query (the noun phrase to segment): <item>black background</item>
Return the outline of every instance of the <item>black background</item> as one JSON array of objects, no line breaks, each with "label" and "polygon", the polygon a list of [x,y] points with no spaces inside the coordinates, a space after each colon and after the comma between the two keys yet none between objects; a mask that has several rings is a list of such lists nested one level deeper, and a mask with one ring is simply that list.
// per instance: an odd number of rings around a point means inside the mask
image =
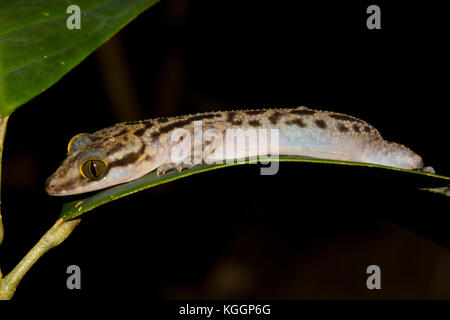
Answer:
[{"label": "black background", "polygon": [[[69,139],[79,132],[92,132],[120,121],[220,110],[304,106],[344,113],[366,120],[380,130],[384,138],[407,145],[423,157],[426,165],[432,165],[438,173],[449,175],[447,101],[449,65],[448,32],[444,9],[428,3],[395,2],[297,1],[288,2],[198,1],[164,1],[146,11],[56,84],[15,112],[10,118],[5,144],[2,203],[6,237],[0,249],[1,267],[4,274],[11,270],[57,218],[64,203],[78,198],[49,197],[44,191],[44,182],[64,158]],[[106,205],[85,214],[82,222],[62,245],[46,254],[31,270],[18,287],[15,299],[119,298],[129,300],[174,299],[371,299],[450,298],[450,237],[448,231],[448,201],[446,197],[417,190],[431,181],[374,169],[312,164],[282,164],[276,176],[259,176],[259,165],[238,166],[201,174],[144,191]],[[382,273],[382,290],[369,291],[366,287],[366,267],[372,264],[380,265]],[[382,30],[367,30],[366,7],[378,3],[382,12]],[[79,264],[82,274],[82,290],[66,289],[66,267]]]}]

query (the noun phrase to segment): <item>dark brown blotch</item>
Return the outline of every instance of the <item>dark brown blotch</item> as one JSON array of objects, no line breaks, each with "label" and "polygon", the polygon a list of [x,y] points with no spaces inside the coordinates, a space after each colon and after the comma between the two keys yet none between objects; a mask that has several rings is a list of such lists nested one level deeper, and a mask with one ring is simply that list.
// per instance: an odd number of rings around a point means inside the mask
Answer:
[{"label": "dark brown blotch", "polygon": [[211,119],[216,117],[217,116],[213,113],[209,113],[211,114],[207,114],[197,115],[193,116],[185,120],[190,122],[197,121],[207,119]]},{"label": "dark brown blotch", "polygon": [[338,114],[329,114],[330,117],[338,120],[342,120],[349,121],[353,122],[364,123],[363,121],[357,118],[346,115]]},{"label": "dark brown blotch", "polygon": [[314,110],[304,109],[294,109],[296,110],[291,110],[290,112],[291,114],[300,115],[314,115],[315,113],[315,111]]},{"label": "dark brown blotch", "polygon": [[113,135],[113,137],[117,137],[122,135],[128,132],[129,131],[125,128],[122,129],[122,130],[117,133],[118,134]]},{"label": "dark brown blotch", "polygon": [[371,128],[369,126],[365,126],[364,129],[365,132],[370,133],[371,132]]},{"label": "dark brown blotch", "polygon": [[349,130],[345,125],[341,124],[338,125],[338,130],[341,132],[348,132]]},{"label": "dark brown blotch", "polygon": [[159,131],[155,131],[151,133],[151,139],[155,139],[159,138],[160,134],[160,133]]},{"label": "dark brown blotch", "polygon": [[152,133],[150,137],[154,139],[157,138],[162,134],[167,133],[177,128],[180,128],[190,124],[192,122],[196,120],[199,120],[213,117],[216,115],[212,114],[206,114],[204,115],[192,116],[192,117],[182,120],[180,120],[173,122],[161,127],[159,130]]},{"label": "dark brown blotch", "polygon": [[245,114],[252,115],[258,115],[266,112],[266,110],[248,110],[243,112],[247,113]]},{"label": "dark brown blotch", "polygon": [[110,169],[111,167],[120,166],[125,166],[132,163],[135,163],[139,158],[145,151],[145,146],[143,143],[141,147],[138,151],[130,153],[129,153],[123,157],[123,158],[112,161],[109,165]]},{"label": "dark brown blotch", "polygon": [[137,130],[134,133],[135,136],[140,137],[144,135],[146,131],[146,129],[145,128],[141,128]]},{"label": "dark brown blotch", "polygon": [[228,122],[232,122],[234,119],[236,115],[236,113],[232,111],[231,111],[227,113],[227,120]]},{"label": "dark brown blotch", "polygon": [[277,124],[282,115],[280,112],[274,112],[274,113],[270,115],[268,119],[269,119],[269,121],[273,124]]},{"label": "dark brown blotch", "polygon": [[303,128],[307,126],[306,125],[301,118],[298,118],[293,120],[287,121],[286,120],[286,124],[290,125],[294,124],[298,126]]},{"label": "dark brown blotch", "polygon": [[99,143],[99,145],[103,145],[105,142],[110,140],[110,137],[108,136],[104,136],[100,138],[97,140],[97,143]]},{"label": "dark brown blotch", "polygon": [[236,115],[236,112],[232,111],[227,113],[227,120],[230,124],[235,125],[242,125],[242,120],[237,120],[235,119]]},{"label": "dark brown blotch", "polygon": [[328,128],[327,127],[327,125],[324,120],[320,119],[316,120],[315,119],[315,123],[317,126],[318,127],[322,129]]},{"label": "dark brown blotch", "polygon": [[353,125],[353,129],[356,133],[360,133],[360,129],[358,125],[356,124]]},{"label": "dark brown blotch", "polygon": [[149,129],[149,128],[153,127],[153,122],[149,121],[147,121],[144,126],[145,129]]},{"label": "dark brown blotch", "polygon": [[186,125],[190,124],[189,118],[185,120],[182,120],[176,121],[167,125],[163,126],[159,129],[159,132],[160,134],[167,133],[173,130],[174,129],[186,126]]},{"label": "dark brown blotch", "polygon": [[259,120],[252,120],[248,121],[248,123],[250,126],[257,127],[261,126],[261,124]]}]

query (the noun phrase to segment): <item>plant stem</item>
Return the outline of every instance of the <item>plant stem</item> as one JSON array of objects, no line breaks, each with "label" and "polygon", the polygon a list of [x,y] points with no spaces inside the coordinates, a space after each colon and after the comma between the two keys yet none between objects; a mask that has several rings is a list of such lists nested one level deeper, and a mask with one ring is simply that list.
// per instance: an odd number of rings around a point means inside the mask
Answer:
[{"label": "plant stem", "polygon": [[81,220],[73,220],[65,222],[60,218],[44,235],[11,272],[0,281],[0,300],[8,300],[12,298],[19,283],[28,271],[38,260],[42,255],[52,248],[62,243],[71,233]]},{"label": "plant stem", "polygon": [[[4,229],[2,220],[1,207],[1,175],[3,148],[5,135],[6,133],[6,128],[9,117],[9,116],[2,118],[1,116],[0,119],[0,246],[2,242],[4,237]],[[0,279],[1,277],[1,270],[0,272]]]}]

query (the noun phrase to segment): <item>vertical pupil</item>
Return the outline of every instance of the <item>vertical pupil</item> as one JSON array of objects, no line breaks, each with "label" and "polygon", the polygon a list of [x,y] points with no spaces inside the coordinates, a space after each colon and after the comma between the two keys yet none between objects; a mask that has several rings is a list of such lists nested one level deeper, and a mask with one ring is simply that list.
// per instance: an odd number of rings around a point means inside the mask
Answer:
[{"label": "vertical pupil", "polygon": [[91,161],[89,166],[89,170],[92,175],[92,176],[97,177],[97,170],[96,165],[94,161]]}]

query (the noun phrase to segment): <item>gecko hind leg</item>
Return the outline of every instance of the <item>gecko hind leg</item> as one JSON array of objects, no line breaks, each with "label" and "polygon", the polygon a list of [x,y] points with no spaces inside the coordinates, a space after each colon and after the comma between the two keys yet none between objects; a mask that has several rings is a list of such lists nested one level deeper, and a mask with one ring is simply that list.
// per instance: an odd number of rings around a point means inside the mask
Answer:
[{"label": "gecko hind leg", "polygon": [[424,167],[418,170],[426,173],[430,173],[435,174],[435,172],[434,168],[430,166],[425,166],[427,167]]}]

